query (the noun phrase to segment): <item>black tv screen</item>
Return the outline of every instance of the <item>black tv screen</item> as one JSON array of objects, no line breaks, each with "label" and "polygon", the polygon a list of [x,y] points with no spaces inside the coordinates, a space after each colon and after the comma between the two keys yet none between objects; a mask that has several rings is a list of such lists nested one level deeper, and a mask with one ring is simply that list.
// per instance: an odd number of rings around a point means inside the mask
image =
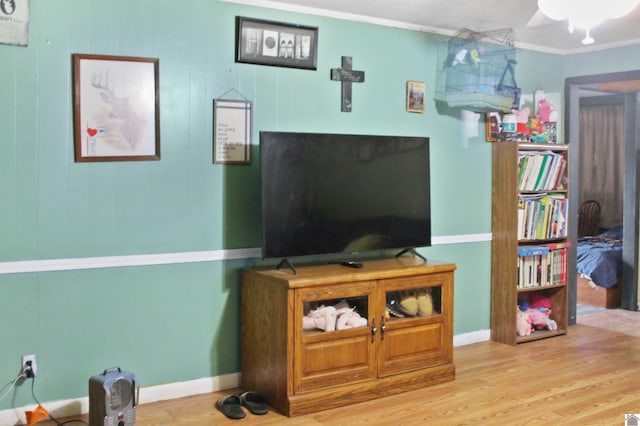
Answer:
[{"label": "black tv screen", "polygon": [[262,213],[262,258],[284,258],[322,254],[359,253],[373,250],[413,248],[431,246],[429,138],[419,137],[274,132],[260,132],[260,146]]}]

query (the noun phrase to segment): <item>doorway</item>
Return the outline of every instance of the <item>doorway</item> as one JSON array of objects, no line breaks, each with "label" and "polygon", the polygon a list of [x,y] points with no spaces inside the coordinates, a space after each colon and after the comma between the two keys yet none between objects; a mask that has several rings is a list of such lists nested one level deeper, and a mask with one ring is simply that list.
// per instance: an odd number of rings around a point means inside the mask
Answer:
[{"label": "doorway", "polygon": [[[637,190],[640,186],[639,178],[640,140],[638,136],[640,104],[640,71],[624,72],[568,78],[565,82],[565,90],[566,108],[565,112],[566,132],[565,138],[569,146],[569,182],[580,182],[580,126],[579,111],[581,98],[593,96],[596,91],[606,95],[614,94],[621,96],[624,107],[624,178],[623,191],[624,195],[623,218],[624,237],[623,241],[621,295],[621,308],[629,310],[638,310],[638,227],[639,215]],[[569,252],[569,295],[568,317],[570,325],[576,324],[577,315],[577,274],[576,267],[577,225],[569,228],[569,238],[571,245]],[[577,219],[580,199],[579,185],[569,185],[569,217]]]}]

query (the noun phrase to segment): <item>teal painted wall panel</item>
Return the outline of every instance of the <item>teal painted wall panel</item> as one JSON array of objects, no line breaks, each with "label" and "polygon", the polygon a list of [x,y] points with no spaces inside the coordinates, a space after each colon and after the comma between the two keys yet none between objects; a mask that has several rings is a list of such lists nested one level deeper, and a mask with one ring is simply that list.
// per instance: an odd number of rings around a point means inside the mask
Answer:
[{"label": "teal painted wall panel", "polygon": [[456,270],[454,274],[454,335],[477,330],[486,330],[490,328],[490,296],[491,258],[490,241],[472,244],[452,244],[420,249],[419,252],[428,259],[442,260],[456,264]]},{"label": "teal painted wall panel", "polygon": [[[390,134],[431,137],[433,236],[490,233],[491,195],[491,146],[484,141],[484,122],[480,115],[463,122],[460,112],[437,105],[434,100],[437,60],[442,37],[413,31],[206,0],[194,0],[180,7],[167,0],[102,1],[71,0],[63,2],[32,1],[29,47],[0,45],[0,64],[4,65],[0,82],[0,123],[3,154],[0,158],[0,262],[218,250],[259,247],[260,241],[259,161],[258,136],[260,130]],[[17,374],[20,354],[37,353],[40,368],[36,388],[39,399],[46,401],[86,396],[88,377],[114,365],[136,372],[143,386],[235,373],[239,371],[239,286],[241,269],[257,261],[247,260],[0,275],[0,311],[12,320],[0,325],[0,377],[8,380]],[[77,163],[73,160],[73,128],[71,58],[73,53],[158,57],[160,62],[161,161]],[[319,26],[318,71],[234,63],[235,15]],[[457,334],[489,328],[490,248],[489,242],[438,246],[420,250],[429,257],[457,263],[454,329]],[[235,166],[213,165],[213,99],[223,96],[250,99],[254,108],[252,164]],[[353,86],[353,113],[340,112],[340,83],[329,80],[329,69],[339,66],[342,55],[353,56],[355,69],[366,71],[366,81]],[[406,80],[424,81],[428,88],[425,114],[405,112]],[[532,90],[539,86],[561,87],[561,75],[518,70],[518,83]],[[541,70],[562,67],[562,58],[519,51],[519,63],[535,64]],[[0,409],[32,403],[28,390],[20,388],[14,397],[0,402]]]},{"label": "teal painted wall panel", "polygon": [[640,45],[635,45],[604,50],[590,53],[576,54],[570,56],[566,63],[564,71],[565,77],[574,77],[588,75],[593,75],[636,70],[640,69]]},{"label": "teal painted wall panel", "polygon": [[[561,77],[561,73],[567,60],[567,57],[545,53],[519,50],[517,56],[516,75],[517,83],[522,88],[522,93],[531,95],[536,90],[541,89],[548,93],[563,92],[564,88],[564,81]],[[559,109],[563,105],[554,105]]]},{"label": "teal painted wall panel", "polygon": [[[0,276],[0,309],[5,317],[14,319],[9,326],[0,327],[0,339],[9,343],[0,354],[0,373],[9,380],[19,371],[21,354],[37,353],[39,367],[36,389],[40,399],[47,400],[86,395],[88,377],[114,365],[134,371],[144,386],[194,379],[239,371],[239,293],[240,273],[246,262],[222,262],[147,267],[115,268],[96,270]],[[19,390],[16,406],[31,403],[30,396]]]}]

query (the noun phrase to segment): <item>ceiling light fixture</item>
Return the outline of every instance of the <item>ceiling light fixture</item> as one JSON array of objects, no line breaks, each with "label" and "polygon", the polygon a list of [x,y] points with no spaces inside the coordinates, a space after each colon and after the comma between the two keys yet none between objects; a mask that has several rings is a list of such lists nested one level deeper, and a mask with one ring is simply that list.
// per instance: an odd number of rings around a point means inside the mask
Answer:
[{"label": "ceiling light fixture", "polygon": [[622,17],[632,11],[640,2],[639,0],[538,0],[538,6],[540,11],[550,18],[558,21],[568,19],[569,23],[569,32],[573,32],[575,28],[586,30],[586,35],[582,42],[585,45],[594,43],[594,39],[590,35],[590,30],[604,21],[608,19],[614,19]]}]

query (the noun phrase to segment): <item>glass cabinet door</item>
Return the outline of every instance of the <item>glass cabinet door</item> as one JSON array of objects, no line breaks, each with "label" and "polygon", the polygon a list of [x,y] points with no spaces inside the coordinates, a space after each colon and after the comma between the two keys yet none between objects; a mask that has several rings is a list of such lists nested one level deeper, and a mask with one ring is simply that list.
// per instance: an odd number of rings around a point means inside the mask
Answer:
[{"label": "glass cabinet door", "polygon": [[378,352],[378,369],[379,377],[422,368],[427,365],[450,362],[451,354],[445,339],[450,331],[446,329],[445,315],[451,315],[452,308],[443,304],[443,300],[447,300],[446,293],[451,291],[452,279],[444,273],[385,280],[383,286],[385,309],[381,318],[380,345]]},{"label": "glass cabinet door", "polygon": [[369,295],[357,295],[357,296],[308,301],[303,302],[303,318],[302,316],[303,335],[309,336],[316,332],[329,332],[338,331],[368,326],[369,310]]},{"label": "glass cabinet door", "polygon": [[295,349],[295,384],[296,392],[303,392],[344,383],[349,383],[375,378],[375,358],[373,344],[375,326],[373,317],[372,282],[359,282],[299,289],[295,301],[296,316]]},{"label": "glass cabinet door", "polygon": [[441,286],[424,286],[424,287],[405,289],[407,290],[387,290],[385,298],[386,302],[385,311],[385,318],[387,321],[400,318],[427,317],[441,313]]}]

